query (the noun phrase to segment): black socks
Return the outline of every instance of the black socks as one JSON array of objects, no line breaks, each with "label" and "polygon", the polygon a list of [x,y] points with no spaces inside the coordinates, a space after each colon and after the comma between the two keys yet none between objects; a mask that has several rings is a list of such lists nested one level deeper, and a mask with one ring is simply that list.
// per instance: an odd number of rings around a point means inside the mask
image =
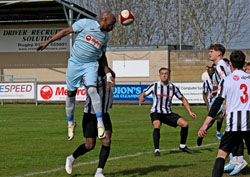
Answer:
[{"label": "black socks", "polygon": [[110,146],[107,147],[102,145],[102,146],[99,156],[99,161],[98,168],[102,168],[103,169],[105,165],[109,155],[110,151]]},{"label": "black socks", "polygon": [[180,136],[181,134],[181,140],[180,144],[186,144],[186,142],[188,134],[188,127],[181,127],[181,131]]},{"label": "black socks", "polygon": [[155,149],[159,149],[160,134],[160,129],[156,128],[155,127],[153,133],[153,137],[154,145]]},{"label": "black socks", "polygon": [[225,159],[221,158],[217,158],[214,165],[212,175],[212,177],[221,177],[223,175],[224,169]]},{"label": "black socks", "polygon": [[76,158],[82,155],[91,150],[90,148],[90,150],[86,149],[85,144],[83,144],[79,146],[73,153],[73,157]]}]

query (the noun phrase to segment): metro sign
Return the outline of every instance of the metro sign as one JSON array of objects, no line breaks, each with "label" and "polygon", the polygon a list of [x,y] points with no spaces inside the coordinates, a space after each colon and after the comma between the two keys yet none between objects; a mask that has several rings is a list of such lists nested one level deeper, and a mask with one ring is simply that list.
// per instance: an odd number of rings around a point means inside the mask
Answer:
[{"label": "metro sign", "polygon": [[[65,84],[51,85],[53,84],[44,85],[40,85],[39,83],[38,88],[37,97],[38,101],[65,101],[66,99],[67,93],[67,89]],[[84,87],[80,88],[79,88],[77,92],[76,99],[78,101],[85,101],[86,99],[86,92]]]}]

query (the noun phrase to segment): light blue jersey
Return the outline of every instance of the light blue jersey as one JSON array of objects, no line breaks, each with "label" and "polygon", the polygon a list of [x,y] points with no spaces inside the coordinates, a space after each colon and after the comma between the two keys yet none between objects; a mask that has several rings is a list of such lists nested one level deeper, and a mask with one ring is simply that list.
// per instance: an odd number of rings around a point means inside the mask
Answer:
[{"label": "light blue jersey", "polygon": [[68,61],[68,66],[66,76],[67,90],[73,91],[80,87],[84,84],[86,86],[96,86],[97,74],[99,64],[98,60],[106,50],[108,39],[109,41],[109,34],[105,31],[101,31],[99,23],[97,21],[88,19],[81,19],[73,24],[72,27],[73,31],[78,33],[73,46],[70,59]]},{"label": "light blue jersey", "polygon": [[102,55],[102,53],[106,51],[107,43],[109,39],[109,33],[105,31],[101,31],[99,23],[97,21],[89,19],[81,19],[76,22],[72,25],[73,31],[78,33],[78,35],[75,40],[71,53],[71,56],[79,60],[83,60],[84,62],[88,62],[97,61]]}]

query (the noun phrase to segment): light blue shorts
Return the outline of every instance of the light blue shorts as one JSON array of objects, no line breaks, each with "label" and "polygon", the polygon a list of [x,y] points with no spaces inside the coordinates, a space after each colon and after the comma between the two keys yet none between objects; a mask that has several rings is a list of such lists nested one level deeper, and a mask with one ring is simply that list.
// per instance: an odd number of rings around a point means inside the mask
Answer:
[{"label": "light blue shorts", "polygon": [[67,90],[72,91],[74,91],[80,87],[85,86],[89,86],[91,85],[96,86],[97,84],[98,69],[99,65],[98,61],[88,62],[81,61],[76,59],[72,57],[70,57],[68,61],[68,66],[66,74],[66,76]]}]

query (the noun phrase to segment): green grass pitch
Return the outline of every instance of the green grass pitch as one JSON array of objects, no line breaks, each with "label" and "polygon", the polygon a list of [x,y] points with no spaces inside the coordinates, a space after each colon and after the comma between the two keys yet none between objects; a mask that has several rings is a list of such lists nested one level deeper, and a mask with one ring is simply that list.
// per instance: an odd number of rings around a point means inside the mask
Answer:
[{"label": "green grass pitch", "polygon": [[[153,129],[150,118],[149,112],[151,106],[147,105],[140,106],[134,105],[114,105],[110,112],[113,128],[111,151],[110,155],[104,170],[104,174],[108,177],[204,177],[209,177],[211,174],[216,155],[219,142],[215,136],[216,128],[216,123],[209,131],[200,148],[196,146],[197,131],[202,124],[207,113],[205,106],[191,106],[193,112],[199,117],[195,120],[190,117],[183,106],[174,106],[173,111],[179,114],[189,122],[189,134],[187,142],[188,147],[196,151],[192,154],[182,153],[178,151],[180,140],[180,129],[162,125],[160,143],[161,157],[154,157],[154,149],[152,135]],[[77,105],[75,112],[75,119],[77,123],[75,138],[71,141],[67,141],[67,121],[65,115],[65,109],[64,105],[41,105],[37,106],[33,105],[7,104],[0,107],[0,176],[20,176],[49,177],[64,177],[69,176],[76,177],[80,176],[89,177],[93,177],[97,167],[98,159],[101,143],[97,140],[96,148],[92,151],[80,157],[75,161],[72,175],[67,175],[64,169],[65,161],[66,156],[70,155],[77,147],[85,141],[82,135],[81,121],[83,112],[83,105]],[[250,166],[241,172],[238,176],[246,177],[250,175]],[[247,154],[245,151],[245,158],[248,162]],[[230,175],[224,174],[225,177]]]}]

